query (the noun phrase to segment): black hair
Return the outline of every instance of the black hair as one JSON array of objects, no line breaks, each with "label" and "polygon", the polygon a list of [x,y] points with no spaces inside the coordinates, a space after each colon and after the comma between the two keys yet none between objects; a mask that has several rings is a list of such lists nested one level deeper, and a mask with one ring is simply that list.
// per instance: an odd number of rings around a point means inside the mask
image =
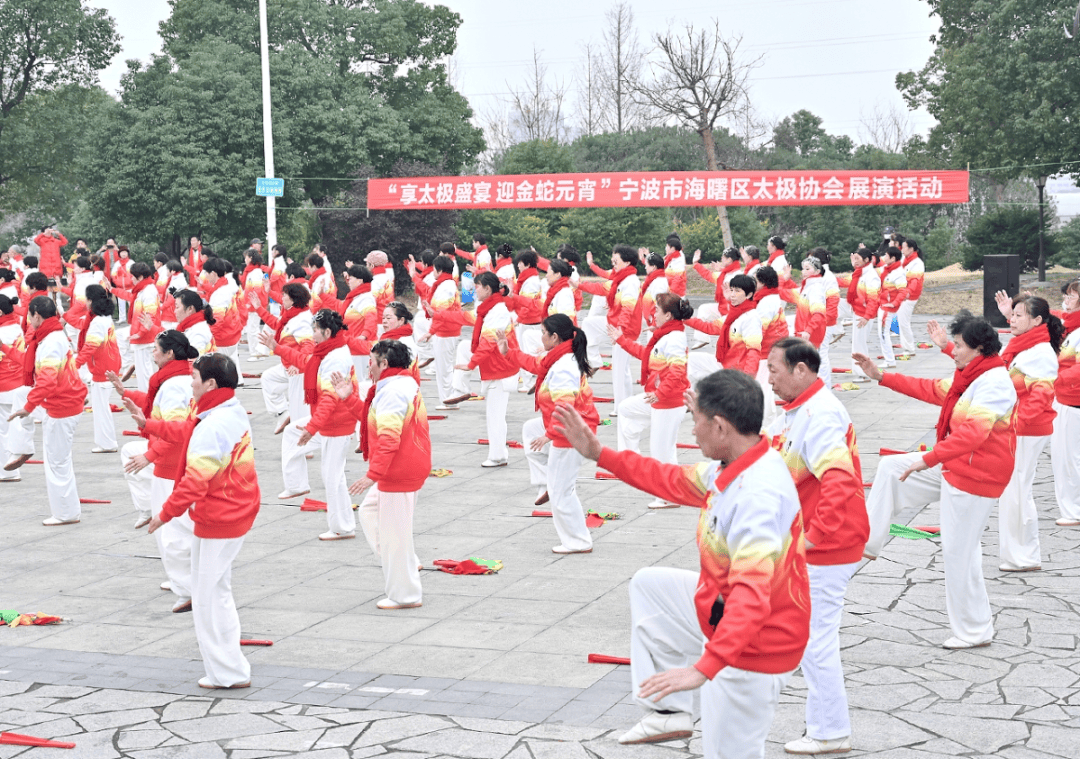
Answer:
[{"label": "black hair", "polygon": [[682,244],[681,239],[678,235],[673,233],[666,238],[666,244],[674,249],[678,251],[682,251]]},{"label": "black hair", "polygon": [[314,324],[321,329],[330,331],[331,337],[336,336],[345,326],[343,318],[340,314],[331,309],[323,308],[318,311],[314,317]]},{"label": "black hair", "polygon": [[271,249],[274,258],[281,257],[283,258],[287,256],[287,250],[286,246],[280,243],[276,243]]},{"label": "black hair", "polygon": [[824,247],[818,247],[811,250],[809,254],[811,256],[818,259],[823,264],[829,264],[831,260],[831,255]]},{"label": "black hair", "polygon": [[624,244],[620,244],[613,247],[613,255],[618,255],[622,261],[628,264],[636,266],[638,259],[638,255],[636,250],[632,246]]},{"label": "black hair", "polygon": [[696,386],[697,404],[700,411],[709,417],[722,417],[730,423],[739,434],[746,435],[759,432],[763,421],[764,397],[760,384],[751,376],[737,369],[721,369],[699,380]]},{"label": "black hair", "polygon": [[173,274],[176,274],[184,272],[184,266],[179,260],[173,259],[169,259],[165,264],[166,269]]},{"label": "black hair", "polygon": [[803,261],[803,263],[810,262],[812,267],[819,274],[823,273],[824,269],[824,263],[820,259],[813,255],[808,255]]},{"label": "black hair", "polygon": [[891,245],[885,248],[884,255],[890,256],[894,261],[898,261],[902,259],[902,252],[899,248],[894,245]]},{"label": "black hair", "polygon": [[39,315],[46,319],[57,316],[57,307],[54,301],[50,298],[46,296],[36,296],[29,302],[28,313],[31,315]]},{"label": "black hair", "polygon": [[204,272],[216,274],[220,277],[226,276],[228,270],[225,264],[226,262],[218,258],[209,258],[204,261],[201,268]]},{"label": "black hair", "polygon": [[111,316],[113,312],[113,301],[108,291],[100,285],[92,284],[86,287],[85,294],[87,299],[90,312],[95,316]]},{"label": "black hair", "polygon": [[472,237],[473,241],[478,243],[482,245],[486,245],[486,238],[484,234],[480,233],[475,233]]},{"label": "black hair", "polygon": [[[754,294],[756,290],[756,279],[745,274],[737,274],[729,281],[729,288],[737,288],[743,291],[747,298],[751,298]],[[763,269],[772,267],[762,267]]]},{"label": "black hair", "polygon": [[786,243],[780,236],[776,235],[769,238],[768,241],[770,243],[777,249],[783,251],[786,247]]},{"label": "black hair", "polygon": [[908,237],[904,241],[907,245],[910,248],[918,254],[922,253],[921,252],[917,242],[914,238]]},{"label": "black hair", "polygon": [[412,360],[410,348],[400,341],[387,339],[378,341],[371,349],[371,354],[377,356],[386,360],[388,367],[393,368],[406,368],[410,366]]},{"label": "black hair", "polygon": [[286,270],[286,275],[292,279],[306,279],[306,272],[301,264],[294,262],[287,265]]},{"label": "black hair", "polygon": [[1065,333],[1065,328],[1061,319],[1051,313],[1049,304],[1044,298],[1033,296],[1026,296],[1014,300],[1014,305],[1023,304],[1028,315],[1032,318],[1041,317],[1043,324],[1047,326],[1049,332],[1051,345],[1056,353],[1060,353],[1060,349]]},{"label": "black hair", "polygon": [[39,261],[38,257],[33,255],[28,255],[23,257],[23,262],[26,267],[32,269],[37,268]]},{"label": "black hair", "polygon": [[501,281],[495,273],[490,271],[486,271],[476,277],[475,282],[476,287],[482,285],[490,289],[493,293],[500,292],[504,295],[508,294],[509,290]]},{"label": "black hair", "polygon": [[6,295],[0,294],[0,314],[7,315],[13,313],[14,309],[14,305],[18,302],[17,299],[10,298]]},{"label": "black hair", "polygon": [[213,315],[213,309],[209,304],[204,302],[200,295],[195,291],[186,289],[175,292],[174,299],[181,304],[184,308],[203,312],[204,317],[208,325],[212,325],[217,322]]},{"label": "black hair", "polygon": [[239,382],[239,375],[235,363],[226,355],[222,353],[207,353],[196,359],[192,367],[199,375],[203,382],[214,380],[218,388],[235,389]]},{"label": "black hair", "polygon": [[739,261],[741,257],[738,249],[734,247],[728,247],[722,251],[721,256],[723,258],[727,258],[731,261]]},{"label": "black hair", "polygon": [[131,276],[137,280],[143,279],[152,276],[153,272],[149,265],[143,262],[136,262],[131,265],[130,272]]},{"label": "black hair", "polygon": [[75,261],[75,264],[85,271],[89,271],[92,267],[91,259],[87,256],[78,256]]},{"label": "black hair", "polygon": [[572,274],[571,264],[565,260],[556,258],[549,261],[549,270],[553,271],[557,274],[564,277],[570,277]]},{"label": "black hair", "polygon": [[255,249],[249,249],[244,253],[249,259],[251,266],[261,266],[263,262],[261,254]]},{"label": "black hair", "polygon": [[562,244],[557,254],[559,258],[566,261],[572,265],[580,265],[581,259],[579,252],[573,247],[567,244]]},{"label": "black hair", "polygon": [[496,258],[512,258],[514,254],[512,246],[507,243],[505,243],[499,247],[496,254]]},{"label": "black hair", "polygon": [[370,283],[373,279],[373,276],[371,272],[366,266],[353,264],[346,271],[347,275],[357,279],[359,279],[366,283]]},{"label": "black hair", "polygon": [[1065,283],[1061,286],[1061,291],[1062,295],[1067,295],[1073,292],[1080,294],[1080,280],[1073,279]]},{"label": "black hair", "polygon": [[169,258],[168,254],[163,252],[159,252],[155,254],[153,261],[164,264],[168,262]]},{"label": "black hair", "polygon": [[426,249],[421,252],[420,257],[420,262],[425,266],[432,266],[435,257],[435,253],[430,249]]},{"label": "black hair", "polygon": [[0,268],[0,280],[3,280],[5,282],[13,282],[16,278],[16,273],[10,269],[4,268]]},{"label": "black hair", "polygon": [[325,262],[324,259],[321,255],[314,253],[310,253],[306,259],[307,266],[316,269],[323,267]]},{"label": "black hair", "polygon": [[647,259],[647,263],[655,269],[663,270],[665,266],[664,258],[656,253],[650,253]]},{"label": "black hair", "polygon": [[31,291],[47,291],[49,287],[49,281],[47,276],[39,270],[28,275],[24,281],[27,287]]},{"label": "black hair", "polygon": [[756,272],[756,278],[765,288],[769,289],[778,287],[779,279],[777,272],[770,266],[761,266]]},{"label": "black hair", "polygon": [[950,325],[949,334],[954,337],[959,336],[966,345],[978,351],[985,356],[995,355],[1000,352],[1002,345],[996,329],[985,319],[973,315],[966,310],[961,310]]},{"label": "black hair", "polygon": [[389,308],[393,310],[396,317],[407,322],[411,322],[413,318],[413,314],[404,303],[395,300],[387,304],[385,308]]},{"label": "black hair", "polygon": [[587,337],[583,329],[575,325],[568,315],[562,314],[555,314],[545,318],[542,323],[544,329],[549,333],[559,338],[560,342],[571,340],[571,349],[580,371],[585,376],[589,377],[593,376],[595,369],[590,365],[587,355]]},{"label": "black hair", "polygon": [[798,337],[786,337],[774,343],[772,350],[780,350],[786,368],[791,372],[800,363],[804,363],[812,373],[816,374],[820,367],[821,361],[819,353],[809,341]]},{"label": "black hair", "polygon": [[226,274],[233,273],[235,269],[234,265],[230,260],[226,259],[220,259],[225,270]]},{"label": "black hair", "polygon": [[309,304],[311,299],[311,295],[307,287],[300,283],[294,282],[285,285],[282,289],[283,294],[289,296],[293,303],[293,308],[306,308]]},{"label": "black hair", "polygon": [[441,273],[452,274],[454,267],[454,263],[452,259],[446,256],[439,255],[435,258],[432,264],[435,271]]},{"label": "black hair", "polygon": [[439,250],[440,254],[452,257],[456,254],[456,245],[451,242],[445,242],[440,245]]},{"label": "black hair", "polygon": [[874,258],[875,254],[873,250],[867,247],[862,248],[857,248],[853,252],[854,255],[858,255],[864,262],[872,260]]},{"label": "black hair", "polygon": [[693,317],[693,309],[687,300],[671,292],[665,292],[656,296],[656,304],[658,308],[662,310],[673,318],[679,320],[684,320]]},{"label": "black hair", "polygon": [[760,259],[760,251],[758,247],[754,245],[748,245],[744,247],[746,253],[750,258],[752,260],[756,260]]},{"label": "black hair", "polygon": [[528,267],[535,268],[538,264],[538,256],[536,252],[531,250],[525,250],[518,252],[516,259],[518,263],[523,263]]},{"label": "black hair", "polygon": [[156,341],[160,350],[164,353],[172,352],[175,360],[190,360],[198,358],[199,354],[197,349],[191,345],[186,335],[176,329],[171,329],[163,332],[157,336]]}]

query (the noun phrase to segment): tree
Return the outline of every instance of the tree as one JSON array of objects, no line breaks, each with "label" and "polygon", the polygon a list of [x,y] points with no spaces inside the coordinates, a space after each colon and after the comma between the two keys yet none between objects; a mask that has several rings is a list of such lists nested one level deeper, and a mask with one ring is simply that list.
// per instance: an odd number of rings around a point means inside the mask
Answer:
[{"label": "tree", "polygon": [[[48,155],[27,156],[25,150],[13,149],[5,132],[10,128],[16,129],[20,109],[31,98],[30,105],[35,105],[35,95],[51,92],[66,85],[91,86],[95,81],[97,72],[105,68],[120,49],[114,22],[104,10],[86,8],[81,0],[4,0],[0,5],[0,139],[0,202],[6,203],[5,196],[8,184],[36,180]],[[37,105],[56,105],[45,98],[37,98]]]},{"label": "tree", "polygon": [[1080,62],[1075,41],[1067,39],[1062,30],[1063,23],[1071,20],[1075,3],[1040,0],[1012,0],[1008,2],[961,0],[927,0],[932,14],[940,19],[940,31],[930,39],[937,44],[934,54],[920,71],[897,74],[896,84],[911,109],[923,106],[939,121],[930,134],[931,147],[949,159],[954,166],[996,170],[993,175],[1002,188],[1005,180],[1021,176],[1034,177],[1068,171],[1080,178],[1080,165],[1074,160],[1080,149]]},{"label": "tree", "polygon": [[[1007,207],[993,213],[982,216],[967,231],[967,245],[964,250],[963,263],[965,269],[974,270],[981,269],[985,255],[1019,255],[1023,272],[1036,269],[1038,261],[1039,215],[1037,210],[1015,207]],[[1045,255],[1049,258],[1057,254],[1059,248],[1057,240],[1050,232],[1048,223],[1044,222],[1043,234]]]},{"label": "tree", "polygon": [[[705,148],[708,170],[718,171],[714,131],[723,119],[735,119],[748,108],[748,76],[762,58],[745,61],[739,59],[738,50],[742,38],[724,39],[717,21],[711,31],[696,31],[692,25],[688,26],[679,35],[670,30],[666,35],[655,34],[654,39],[661,56],[653,65],[655,81],[639,86],[637,91],[640,102],[694,129],[701,135]],[[732,236],[726,208],[720,205],[717,209],[723,231],[725,245],[732,245]]]},{"label": "tree", "polygon": [[618,2],[605,13],[606,26],[602,38],[602,51],[599,61],[601,111],[603,123],[608,130],[622,133],[641,127],[646,121],[646,113],[640,102],[635,99],[635,93],[641,83],[641,74],[645,57],[641,49],[634,23],[633,10],[628,2]]},{"label": "tree", "polygon": [[587,136],[592,136],[603,131],[602,121],[603,109],[603,102],[600,84],[600,70],[599,57],[593,45],[587,42],[584,46],[584,58],[582,62],[582,67],[576,77],[578,85],[577,114],[581,133]]},{"label": "tree", "polygon": [[507,83],[510,94],[510,126],[512,133],[518,141],[530,141],[541,140],[558,142],[568,135],[564,106],[567,90],[565,84],[556,79],[549,83],[546,65],[542,61],[541,51],[534,48],[532,68],[523,86],[518,89]]}]

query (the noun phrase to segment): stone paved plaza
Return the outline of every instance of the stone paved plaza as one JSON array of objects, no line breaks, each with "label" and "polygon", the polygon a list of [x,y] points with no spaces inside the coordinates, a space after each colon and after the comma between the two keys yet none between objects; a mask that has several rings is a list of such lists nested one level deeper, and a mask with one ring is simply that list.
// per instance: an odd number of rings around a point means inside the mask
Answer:
[{"label": "stone paved plaza", "polygon": [[[254,379],[238,395],[252,416],[264,506],[234,568],[234,589],[245,637],[272,639],[273,647],[246,649],[254,670],[251,690],[208,692],[195,686],[202,669],[189,615],[171,615],[172,596],[158,590],[164,577],[153,538],[132,529],[134,515],[117,455],[92,455],[89,417],[78,428],[76,462],[81,497],[112,501],[84,507],[81,525],[42,528],[47,511],[41,466],[26,466],[22,483],[0,485],[0,608],[61,615],[64,625],[0,630],[0,730],[77,742],[75,751],[0,746],[0,759],[17,756],[253,759],[286,755],[341,759],[381,756],[499,759],[674,758],[700,755],[700,740],[622,748],[614,739],[636,721],[628,667],[586,663],[587,653],[629,655],[628,580],[643,565],[697,568],[695,509],[648,512],[649,497],[583,469],[579,490],[587,508],[623,515],[595,530],[593,554],[557,557],[549,549],[558,542],[550,519],[531,518],[535,495],[521,451],[512,449],[509,467],[485,471],[483,404],[472,402],[431,423],[435,466],[453,470],[451,477],[430,479],[418,501],[415,530],[421,561],[476,556],[505,562],[497,576],[464,577],[424,570],[424,607],[387,613],[375,608],[384,580],[365,540],[320,543],[326,516],[281,503],[280,445]],[[842,636],[857,755],[906,759],[959,756],[1022,759],[1080,756],[1080,621],[1073,603],[1080,589],[1080,530],[1057,527],[1048,457],[1043,457],[1035,486],[1042,530],[1043,571],[1017,575],[998,572],[996,513],[984,538],[984,564],[998,632],[990,648],[944,651],[947,632],[939,541],[892,539],[879,560],[862,567],[850,584]],[[841,394],[855,421],[866,481],[871,481],[881,447],[907,449],[931,439],[937,410],[871,385]],[[797,671],[783,694],[765,755],[783,757],[782,744],[802,734],[805,684]],[[926,377],[951,374],[953,364],[933,350],[923,350],[900,370]],[[521,440],[521,423],[534,415],[532,396],[516,395],[509,407],[510,439]],[[897,520],[915,525],[938,523],[936,505]],[[847,367],[848,337],[832,349],[834,365]],[[597,396],[612,394],[606,371],[593,382]],[[322,498],[317,459],[310,464],[314,498]],[[422,383],[430,413],[436,415],[433,383]],[[349,461],[350,482],[365,470],[357,455]],[[243,361],[245,371],[260,372],[272,363]],[[614,425],[600,428],[605,443],[615,444]],[[118,429],[134,428],[127,415],[115,415]],[[695,461],[697,451],[681,450],[683,463]],[[679,440],[693,443],[688,420]]]}]

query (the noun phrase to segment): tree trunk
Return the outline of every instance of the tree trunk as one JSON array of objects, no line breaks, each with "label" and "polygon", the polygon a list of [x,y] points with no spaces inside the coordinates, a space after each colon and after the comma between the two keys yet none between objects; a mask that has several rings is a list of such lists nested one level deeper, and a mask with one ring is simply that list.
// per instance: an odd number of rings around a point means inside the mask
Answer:
[{"label": "tree trunk", "polygon": [[[709,171],[718,171],[715,144],[711,128],[707,126],[698,130],[703,138],[707,161],[707,167]],[[720,221],[725,248],[729,248],[734,246],[733,238],[726,206],[717,206],[717,213]]]}]

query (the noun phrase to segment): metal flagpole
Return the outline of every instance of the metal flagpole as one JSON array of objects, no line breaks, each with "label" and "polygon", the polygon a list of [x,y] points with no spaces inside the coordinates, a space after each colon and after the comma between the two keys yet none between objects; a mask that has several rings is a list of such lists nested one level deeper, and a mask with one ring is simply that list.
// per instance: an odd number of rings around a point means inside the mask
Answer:
[{"label": "metal flagpole", "polygon": [[[268,33],[266,0],[259,0],[259,9],[261,56],[263,125],[265,176],[271,178],[275,177],[272,128],[269,60],[268,53]],[[268,256],[270,250],[277,242],[275,196],[266,196],[267,222],[266,238]]]}]

